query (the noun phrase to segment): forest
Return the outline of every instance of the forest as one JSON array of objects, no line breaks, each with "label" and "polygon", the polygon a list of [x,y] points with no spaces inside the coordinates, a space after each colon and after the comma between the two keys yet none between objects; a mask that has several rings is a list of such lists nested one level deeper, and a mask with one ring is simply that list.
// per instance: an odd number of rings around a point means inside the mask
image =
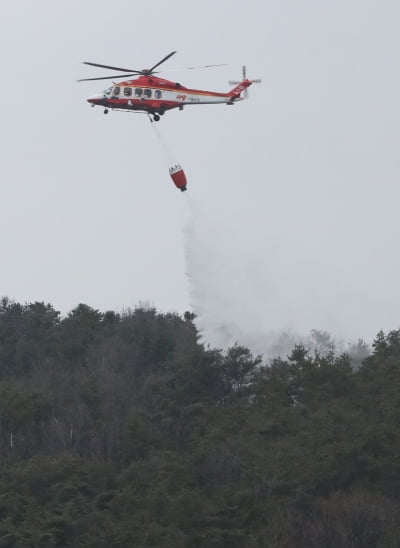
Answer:
[{"label": "forest", "polygon": [[64,317],[49,304],[38,302],[22,304],[3,297],[0,302],[0,548],[80,547],[85,548],[150,548],[396,548],[400,547],[400,330],[377,334],[368,357],[356,364],[347,353],[338,355],[333,349],[323,354],[296,344],[289,355],[268,361],[238,343],[225,350],[202,345],[193,314],[162,313],[148,306],[120,312],[101,312],[81,303]]}]

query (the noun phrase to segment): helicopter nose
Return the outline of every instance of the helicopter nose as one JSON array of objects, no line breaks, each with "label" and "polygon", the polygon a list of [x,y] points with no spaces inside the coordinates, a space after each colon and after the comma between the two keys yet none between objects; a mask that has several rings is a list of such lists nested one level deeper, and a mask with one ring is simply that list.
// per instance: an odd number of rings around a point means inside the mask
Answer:
[{"label": "helicopter nose", "polygon": [[88,102],[92,104],[99,104],[99,102],[105,97],[101,94],[96,94],[98,95],[91,96],[87,98],[87,102]]}]

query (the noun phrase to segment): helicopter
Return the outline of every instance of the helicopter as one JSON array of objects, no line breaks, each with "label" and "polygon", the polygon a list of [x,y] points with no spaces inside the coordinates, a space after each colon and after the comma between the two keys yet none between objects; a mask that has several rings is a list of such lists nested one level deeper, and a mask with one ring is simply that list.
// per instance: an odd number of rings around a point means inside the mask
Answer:
[{"label": "helicopter", "polygon": [[[120,76],[120,78],[128,78],[134,76],[135,78],[116,83],[102,92],[86,99],[93,106],[104,106],[104,114],[108,113],[109,109],[126,111],[147,113],[152,121],[159,121],[161,116],[167,111],[177,108],[181,110],[188,105],[221,104],[231,105],[243,99],[248,87],[254,83],[258,83],[262,80],[251,80],[247,78],[245,66],[242,70],[242,80],[230,83],[236,87],[225,93],[187,88],[180,83],[164,79],[154,75],[159,73],[156,69],[177,52],[173,51],[149,69],[136,70],[123,68],[85,61],[84,64],[92,66],[127,73]],[[85,78],[77,82],[97,80],[116,79],[115,75],[93,78]],[[222,66],[220,65],[206,65],[205,67]],[[187,67],[191,68],[205,68],[203,67]]]}]

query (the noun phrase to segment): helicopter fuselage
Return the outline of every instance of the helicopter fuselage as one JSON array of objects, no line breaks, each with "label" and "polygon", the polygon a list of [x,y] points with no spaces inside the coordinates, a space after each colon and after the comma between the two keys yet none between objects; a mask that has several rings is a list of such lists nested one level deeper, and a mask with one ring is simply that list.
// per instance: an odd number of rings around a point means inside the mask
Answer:
[{"label": "helicopter fuselage", "polygon": [[93,106],[97,105],[105,107],[105,112],[109,109],[118,109],[142,112],[153,114],[155,121],[168,110],[176,108],[182,110],[186,105],[219,104],[223,103],[231,105],[242,99],[241,93],[252,84],[252,80],[244,79],[230,91],[225,93],[187,88],[179,83],[167,80],[150,75],[142,75],[137,78],[116,83],[105,91],[86,99]]}]

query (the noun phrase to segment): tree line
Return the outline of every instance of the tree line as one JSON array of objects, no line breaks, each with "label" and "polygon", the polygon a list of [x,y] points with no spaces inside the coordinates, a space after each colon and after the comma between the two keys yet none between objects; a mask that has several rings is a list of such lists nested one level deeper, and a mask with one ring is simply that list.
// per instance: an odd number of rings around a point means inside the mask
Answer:
[{"label": "tree line", "polygon": [[349,354],[321,353],[296,345],[290,354],[267,362],[238,343],[225,351],[201,345],[193,314],[160,313],[154,308],[139,307],[122,313],[98,311],[82,303],[64,317],[50,305],[38,302],[23,304],[3,298],[0,304],[0,548],[78,547],[249,548],[398,548],[400,524],[400,330],[377,334],[370,355],[355,367]]}]

